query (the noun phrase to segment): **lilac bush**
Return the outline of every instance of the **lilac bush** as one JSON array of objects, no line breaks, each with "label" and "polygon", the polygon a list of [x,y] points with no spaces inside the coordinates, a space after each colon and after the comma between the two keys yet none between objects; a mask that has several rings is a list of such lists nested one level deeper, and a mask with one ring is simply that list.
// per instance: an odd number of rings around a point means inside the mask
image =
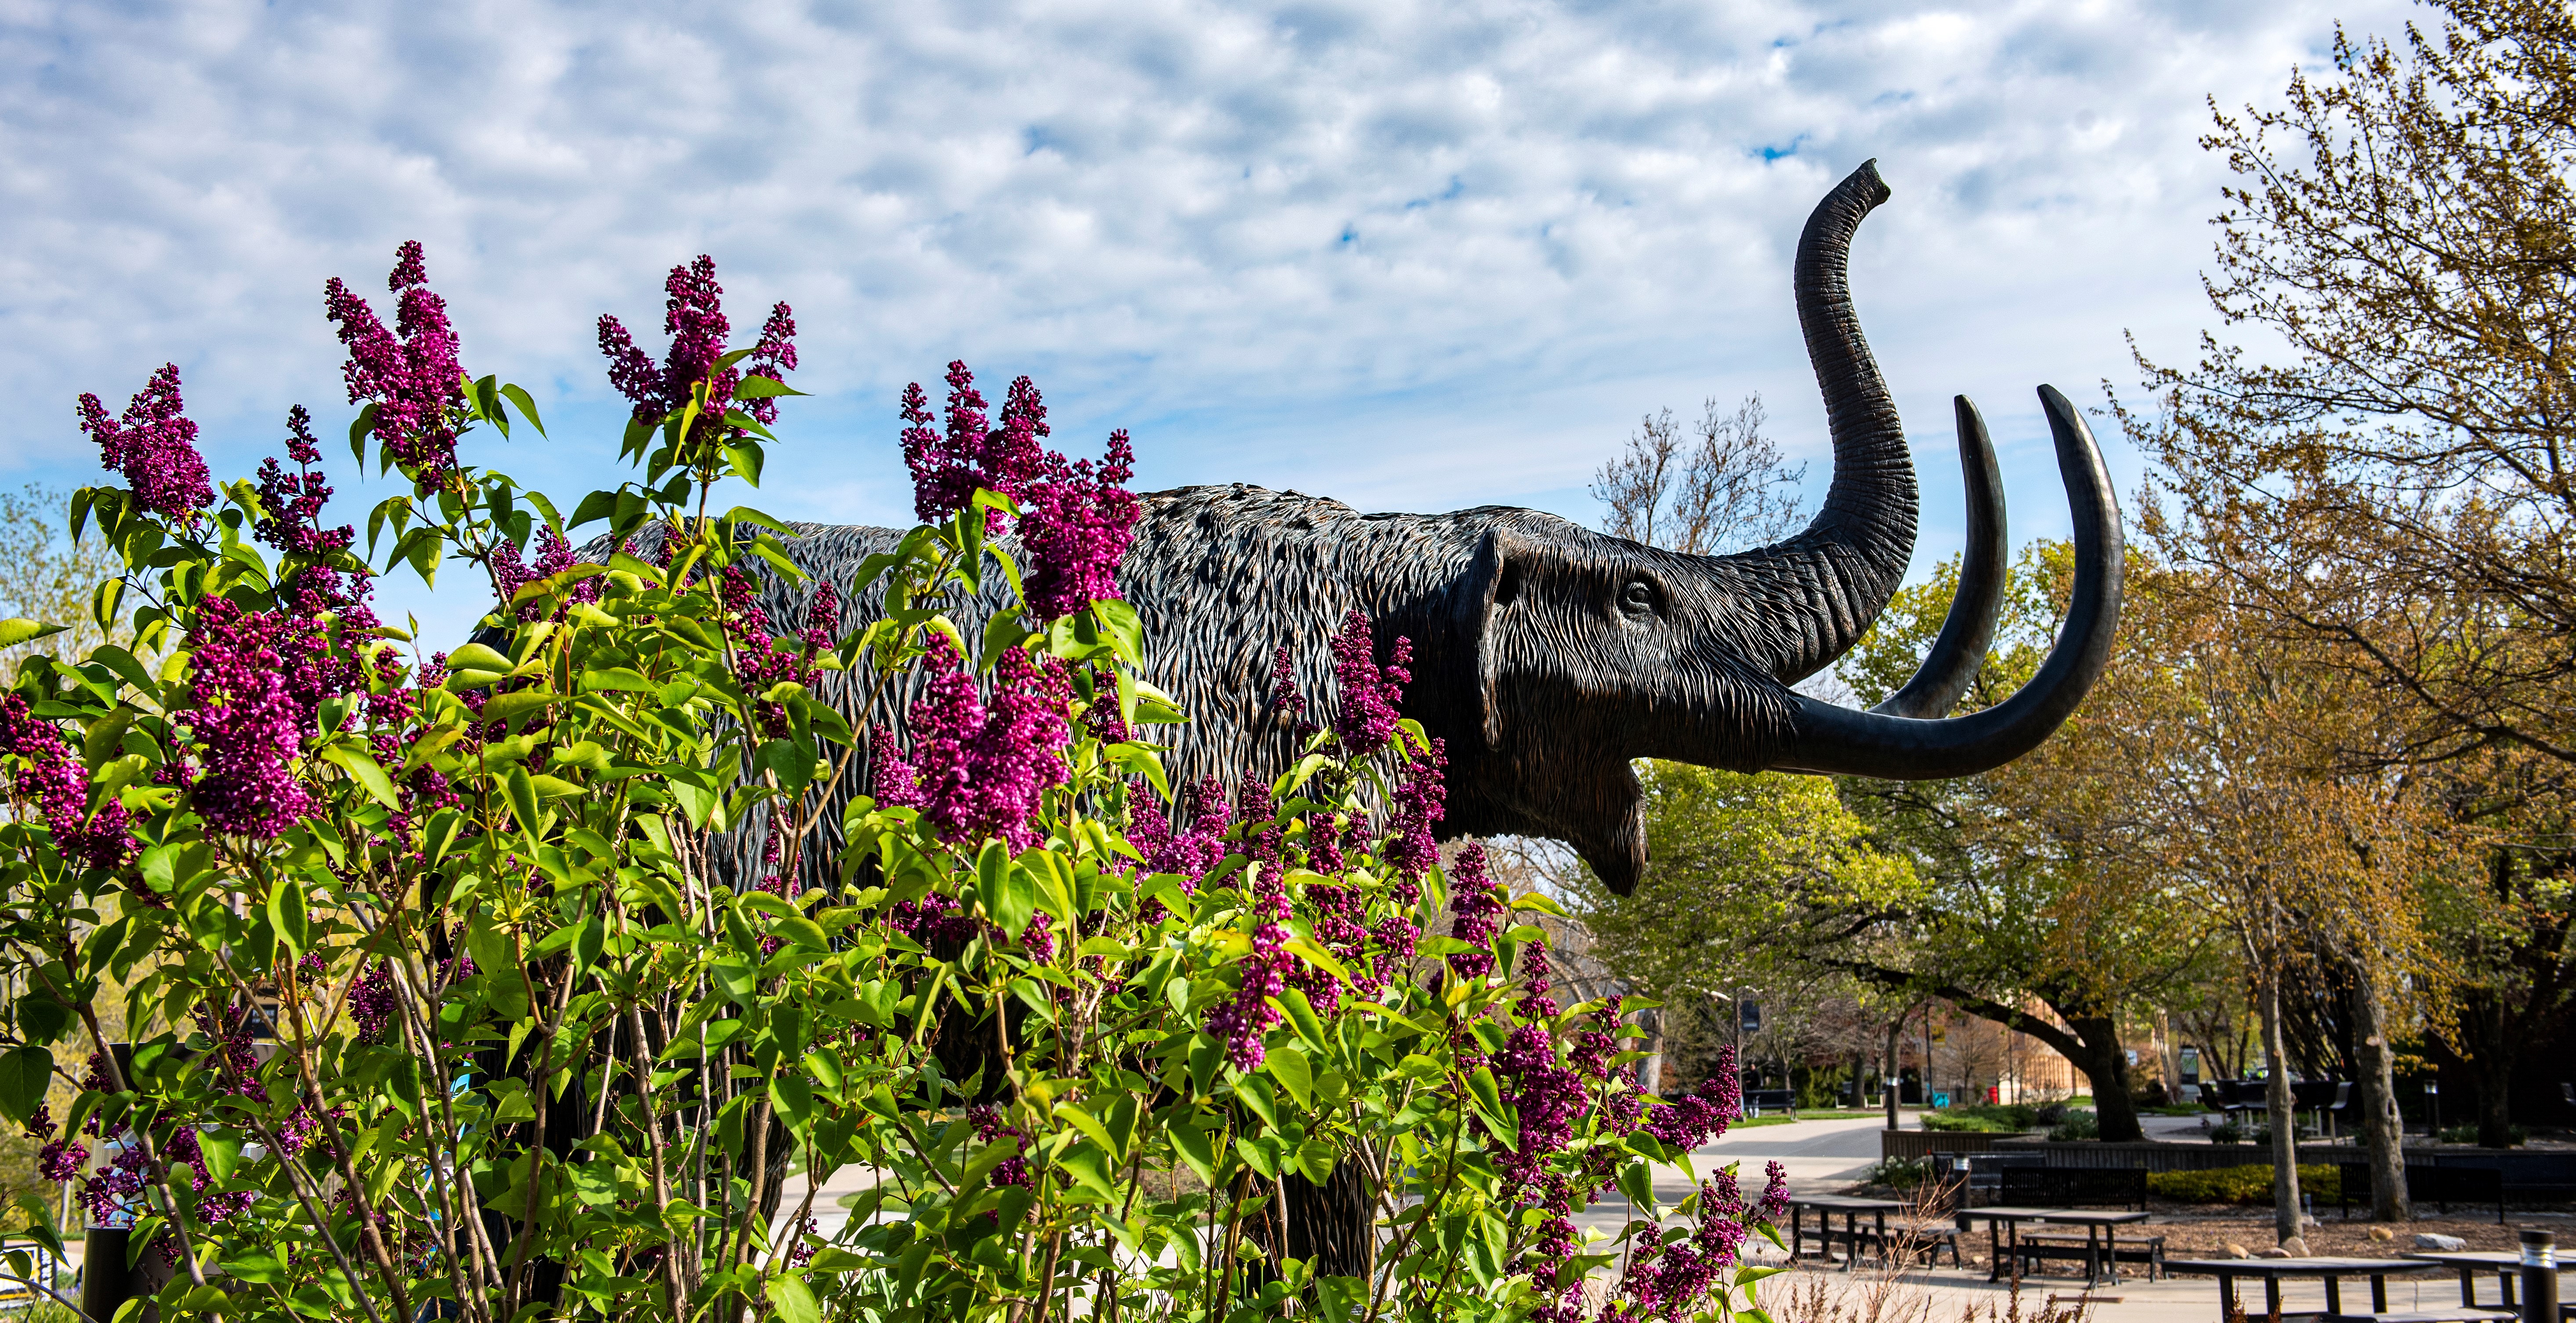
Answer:
[{"label": "lilac bush", "polygon": [[[31,660],[1,697],[0,960],[23,993],[0,1037],[0,1114],[43,1142],[40,1169],[169,1268],[162,1317],[421,1319],[1225,1319],[1303,1312],[1348,1320],[1575,1319],[1587,1275],[1615,1286],[1587,1323],[1729,1315],[1750,1298],[1742,1245],[1779,1212],[1779,1180],[1751,1198],[1718,1172],[1675,1212],[1587,1242],[1575,1219],[1614,1187],[1653,1213],[1653,1168],[1679,1166],[1737,1115],[1729,1092],[1659,1100],[1639,1091],[1623,1000],[1559,1004],[1541,931],[1519,920],[1553,903],[1498,886],[1473,842],[1442,856],[1445,748],[1401,715],[1411,645],[1354,614],[1332,642],[1330,691],[1302,693],[1283,649],[1268,694],[1290,756],[1174,786],[1155,735],[1182,716],[1140,675],[1142,631],[1115,578],[1140,514],[1124,432],[1093,462],[1058,453],[1036,385],[1015,379],[995,414],[963,363],[950,364],[941,418],[915,385],[899,417],[922,525],[847,582],[808,582],[774,518],[711,503],[720,480],[760,481],[797,357],[786,303],[736,350],[711,258],[671,269],[659,360],[610,316],[598,323],[636,477],[563,508],[475,462],[477,432],[544,429],[527,391],[462,372],[462,349],[416,243],[396,253],[392,327],[337,279],[326,287],[360,459],[399,484],[360,521],[334,518],[311,414],[290,412],[281,456],[218,488],[168,368],[117,419],[84,395],[79,419],[123,484],[79,492],[69,522],[118,548],[126,571],[96,596],[143,645]],[[1358,1272],[1291,1257],[1275,1214],[1291,1187],[1358,1175],[1381,1252]],[[493,596],[477,638],[426,650],[371,609],[380,575],[471,572]],[[849,1165],[874,1174],[831,1230],[814,1192]],[[857,722],[823,696],[894,692],[913,696]],[[785,579],[796,618],[771,619],[761,588]],[[115,995],[133,1041],[109,1042],[101,999]],[[975,631],[950,615],[972,600],[999,613]],[[59,1123],[43,1102],[52,1083],[77,1099]]]}]

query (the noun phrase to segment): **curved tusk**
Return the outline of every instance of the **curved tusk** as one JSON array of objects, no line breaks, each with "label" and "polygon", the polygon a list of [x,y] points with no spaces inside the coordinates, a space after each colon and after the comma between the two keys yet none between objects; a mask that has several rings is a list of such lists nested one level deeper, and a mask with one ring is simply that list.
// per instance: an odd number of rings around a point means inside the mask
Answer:
[{"label": "curved tusk", "polygon": [[1959,703],[1983,665],[1994,634],[2006,587],[2007,532],[2004,499],[1996,455],[1987,428],[1972,401],[1963,394],[1954,398],[1967,518],[1966,541],[1956,592],[1941,631],[1917,673],[1899,690],[1869,711],[1904,718],[1941,718]]},{"label": "curved tusk", "polygon": [[1780,770],[1904,780],[1949,778],[1983,773],[2023,755],[2047,738],[2074,711],[2107,664],[2117,624],[2124,572],[2123,532],[2115,496],[2097,445],[2075,407],[2053,387],[2038,390],[2055,440],[2059,465],[2073,514],[2076,579],[2068,616],[2045,662],[2029,684],[1993,708],[1955,718],[1927,720],[1848,709],[1797,696],[1788,750],[1769,764]]}]

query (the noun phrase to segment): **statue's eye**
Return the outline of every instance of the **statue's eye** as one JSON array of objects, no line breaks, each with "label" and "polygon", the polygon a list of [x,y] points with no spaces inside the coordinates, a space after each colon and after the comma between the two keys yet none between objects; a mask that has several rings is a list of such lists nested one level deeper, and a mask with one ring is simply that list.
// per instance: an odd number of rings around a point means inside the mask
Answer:
[{"label": "statue's eye", "polygon": [[1642,580],[1631,581],[1623,588],[1620,599],[1621,608],[1630,614],[1646,614],[1655,610],[1655,593],[1652,585]]}]

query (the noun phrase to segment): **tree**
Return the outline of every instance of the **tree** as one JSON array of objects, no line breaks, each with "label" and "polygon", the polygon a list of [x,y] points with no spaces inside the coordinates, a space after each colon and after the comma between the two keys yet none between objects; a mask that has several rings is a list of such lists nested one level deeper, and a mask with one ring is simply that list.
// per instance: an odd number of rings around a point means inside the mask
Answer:
[{"label": "tree", "polygon": [[2381,693],[2403,725],[2346,751],[2359,758],[2438,762],[2505,741],[2576,764],[2576,569],[2565,552],[2576,526],[2576,298],[2576,190],[2576,23],[2554,0],[2440,0],[2450,19],[2436,35],[2408,27],[2404,47],[2338,35],[2329,76],[2293,76],[2285,109],[2219,116],[2205,146],[2224,154],[2241,182],[2228,190],[2210,295],[2221,316],[2277,335],[2288,353],[2271,363],[2205,335],[2201,360],[2189,368],[2139,361],[2169,409],[2163,425],[2139,433],[2177,475],[2188,513],[2259,529],[2220,570],[2243,586],[2247,605],[2329,645],[2327,656]]},{"label": "tree", "polygon": [[[1915,906],[1872,918],[1876,950],[1817,953],[1887,985],[1933,993],[1965,1012],[2036,1038],[2069,1059],[2091,1084],[2104,1140],[2141,1138],[2130,1088],[2123,1014],[2205,978],[2215,957],[2210,926],[2188,907],[2178,907],[2167,880],[2129,867],[2109,845],[2118,804],[2087,771],[2052,754],[2052,748],[2089,720],[2116,676],[2107,676],[2066,730],[2018,763],[1981,776],[1948,781],[1895,783],[1846,778],[1841,792],[1884,847],[1907,856],[1925,887]],[[2071,581],[2071,559],[2065,547],[2041,542],[2025,549],[2011,568],[1996,644],[1962,704],[1971,711],[2003,700],[2038,668]],[[1924,583],[1901,589],[1869,636],[1847,657],[1839,673],[1866,705],[1901,686],[1939,629],[1957,585],[1955,561]],[[2119,657],[2159,648],[2124,616]]]},{"label": "tree", "polygon": [[1607,509],[1606,531],[1641,543],[1695,555],[1716,554],[1764,545],[1791,535],[1803,521],[1798,491],[1806,466],[1786,467],[1775,442],[1762,429],[1767,416],[1759,393],[1748,395],[1731,416],[1721,415],[1714,397],[1704,401],[1704,415],[1686,441],[1670,408],[1645,416],[1620,455],[1601,465],[1589,490]]},{"label": "tree", "polygon": [[2138,355],[2161,415],[2123,414],[2133,438],[2166,467],[2180,522],[2199,531],[2175,546],[2194,566],[2227,583],[2247,627],[2313,645],[2313,662],[2343,672],[2372,717],[2330,723],[2342,766],[2420,768],[2432,795],[2492,832],[2488,905],[2459,908],[2447,939],[2462,983],[2455,1043],[2479,1078],[2481,1140],[2504,1142],[2507,1086],[2518,1050],[2576,1008],[2576,974],[2561,920],[2569,878],[2563,831],[2576,755],[2576,579],[2566,548],[2576,527],[2575,441],[2576,263],[2576,20],[2545,0],[2445,0],[2439,32],[2408,28],[2402,43],[2338,36],[2330,72],[2293,77],[2284,109],[2219,116],[2206,143],[2235,169],[2209,292],[2219,314],[2275,337],[2282,350],[2265,359],[2206,335],[2197,364],[2175,367]]},{"label": "tree", "polygon": [[109,642],[132,646],[132,630],[120,626],[112,637],[100,628],[92,608],[92,592],[102,580],[114,578],[121,565],[114,550],[95,537],[75,542],[64,537],[61,525],[68,494],[30,483],[16,492],[0,492],[0,618],[20,618],[64,624],[62,633],[0,649],[0,683],[15,675],[21,660],[37,653],[86,656],[91,649]]},{"label": "tree", "polygon": [[[2398,1164],[2386,1016],[2400,986],[2438,981],[2424,917],[2477,854],[2476,834],[2446,813],[2430,778],[2339,766],[2331,752],[2357,738],[2347,726],[2374,719],[2366,690],[2301,639],[2279,637],[2241,606],[2232,581],[2143,552],[2133,556],[2120,650],[2079,720],[1999,784],[1998,806],[2060,838],[2089,837],[2101,865],[2137,892],[2152,890],[2229,942],[2251,982],[2267,1073],[2280,1238],[2297,1236],[2300,1225],[2284,997],[2295,984],[2348,974],[2364,992],[2365,1129],[2377,1163]],[[2230,535],[2204,526],[2186,531],[2150,511],[2142,522],[2157,544]]]}]

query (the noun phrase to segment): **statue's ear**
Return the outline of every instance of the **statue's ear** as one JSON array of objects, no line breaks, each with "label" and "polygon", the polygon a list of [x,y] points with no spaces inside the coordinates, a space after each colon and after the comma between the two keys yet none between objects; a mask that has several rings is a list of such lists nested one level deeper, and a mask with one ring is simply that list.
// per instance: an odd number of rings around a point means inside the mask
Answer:
[{"label": "statue's ear", "polygon": [[1502,744],[1503,720],[1500,691],[1506,630],[1528,566],[1528,548],[1522,540],[1502,527],[1490,528],[1480,542],[1459,587],[1456,599],[1460,636],[1471,643],[1478,714],[1486,748],[1497,751]]}]

